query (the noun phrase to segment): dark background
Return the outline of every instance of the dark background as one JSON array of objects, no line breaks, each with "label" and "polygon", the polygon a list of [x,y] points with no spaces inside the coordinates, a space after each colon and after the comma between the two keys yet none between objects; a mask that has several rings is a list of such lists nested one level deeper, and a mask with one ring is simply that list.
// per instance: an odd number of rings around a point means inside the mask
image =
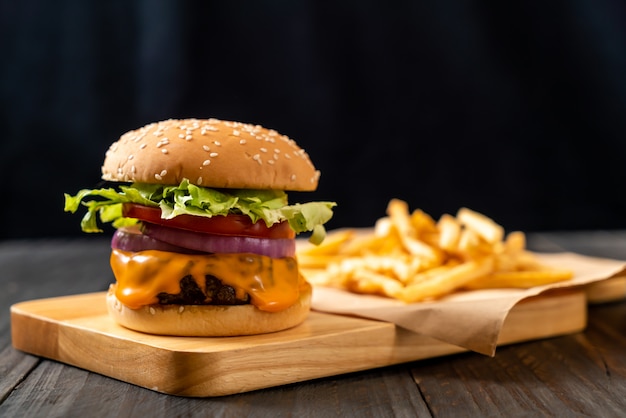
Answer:
[{"label": "dark background", "polygon": [[437,217],[466,206],[487,214],[509,229],[536,230],[625,228],[626,132],[626,4],[618,0],[529,2],[525,1],[202,1],[22,1],[0,0],[0,169],[3,177],[0,239],[80,235],[79,216],[63,213],[63,193],[98,185],[105,149],[124,132],[158,120],[177,117],[220,118],[261,124],[297,139],[323,173],[318,191],[308,196],[297,194],[292,200],[323,199],[340,203],[329,226],[369,226],[384,213],[389,198],[399,197]]}]

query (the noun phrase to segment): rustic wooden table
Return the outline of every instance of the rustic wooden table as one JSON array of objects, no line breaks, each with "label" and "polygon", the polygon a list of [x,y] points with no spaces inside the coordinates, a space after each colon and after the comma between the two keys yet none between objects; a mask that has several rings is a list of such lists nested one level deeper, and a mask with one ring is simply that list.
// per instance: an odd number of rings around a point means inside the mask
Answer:
[{"label": "rustic wooden table", "polygon": [[[586,416],[617,417],[626,415],[626,300],[590,306],[588,327],[584,332],[498,348],[495,358],[473,353],[460,354],[234,395],[215,398],[186,398],[162,394],[57,362],[40,358],[15,350],[11,345],[9,306],[20,301],[105,290],[112,279],[108,264],[109,249],[107,239],[86,239],[72,240],[0,241],[0,417],[133,416],[169,417],[174,416],[360,416],[426,416],[446,417],[467,416]],[[529,248],[550,252],[566,250],[599,257],[626,259],[626,231],[599,231],[595,232],[542,233],[529,234]]]}]

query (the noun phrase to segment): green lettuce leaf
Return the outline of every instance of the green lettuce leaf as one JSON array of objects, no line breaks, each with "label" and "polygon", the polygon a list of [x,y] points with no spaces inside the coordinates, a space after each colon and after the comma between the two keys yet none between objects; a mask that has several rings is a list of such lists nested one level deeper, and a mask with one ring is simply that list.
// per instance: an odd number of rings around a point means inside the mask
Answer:
[{"label": "green lettuce leaf", "polygon": [[122,207],[124,203],[133,203],[160,208],[162,218],[169,219],[182,214],[198,216],[225,216],[231,213],[248,215],[254,223],[262,219],[268,227],[283,221],[288,221],[292,229],[297,233],[312,231],[311,240],[320,243],[325,234],[323,225],[332,218],[335,202],[313,202],[289,205],[286,192],[271,190],[226,189],[220,190],[196,186],[184,180],[177,186],[165,186],[156,184],[134,183],[129,186],[119,186],[119,191],[113,188],[80,190],[75,196],[65,194],[65,211],[75,213],[81,205],[87,207],[87,212],[82,219],[81,227],[84,232],[103,232],[98,223],[98,217],[101,223],[111,222],[115,228],[136,223],[136,220],[123,218]]}]

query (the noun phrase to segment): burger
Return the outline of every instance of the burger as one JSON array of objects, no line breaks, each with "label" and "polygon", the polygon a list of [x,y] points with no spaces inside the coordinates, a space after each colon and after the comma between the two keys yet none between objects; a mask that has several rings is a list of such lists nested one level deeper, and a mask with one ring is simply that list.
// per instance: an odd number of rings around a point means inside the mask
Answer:
[{"label": "burger", "polygon": [[122,326],[146,333],[181,336],[227,336],[259,334],[287,329],[303,322],[310,311],[312,287],[299,272],[295,253],[296,235],[304,232],[314,244],[322,241],[325,234],[324,225],[332,216],[333,202],[289,203],[286,191],[315,191],[320,176],[307,153],[288,137],[258,125],[212,119],[171,119],[147,125],[124,134],[108,148],[102,168],[103,188],[81,190],[75,195],[65,194],[65,211],[74,213],[81,207],[87,208],[80,225],[85,233],[103,232],[102,224],[109,223],[113,226],[110,263],[116,281],[110,285],[106,298],[109,315]]}]

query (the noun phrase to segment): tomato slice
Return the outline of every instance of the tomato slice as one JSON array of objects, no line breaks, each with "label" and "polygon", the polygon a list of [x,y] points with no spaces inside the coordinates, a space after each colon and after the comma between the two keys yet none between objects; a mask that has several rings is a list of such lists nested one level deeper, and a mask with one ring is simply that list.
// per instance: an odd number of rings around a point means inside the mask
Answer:
[{"label": "tomato slice", "polygon": [[129,203],[123,205],[123,216],[133,218],[169,227],[182,229],[219,235],[230,235],[269,238],[295,238],[295,233],[286,221],[273,225],[268,228],[265,223],[261,220],[255,223],[246,215],[230,214],[226,216],[220,216],[207,217],[188,215],[179,215],[171,219],[165,219],[161,218],[161,210],[155,207],[151,207]]}]

